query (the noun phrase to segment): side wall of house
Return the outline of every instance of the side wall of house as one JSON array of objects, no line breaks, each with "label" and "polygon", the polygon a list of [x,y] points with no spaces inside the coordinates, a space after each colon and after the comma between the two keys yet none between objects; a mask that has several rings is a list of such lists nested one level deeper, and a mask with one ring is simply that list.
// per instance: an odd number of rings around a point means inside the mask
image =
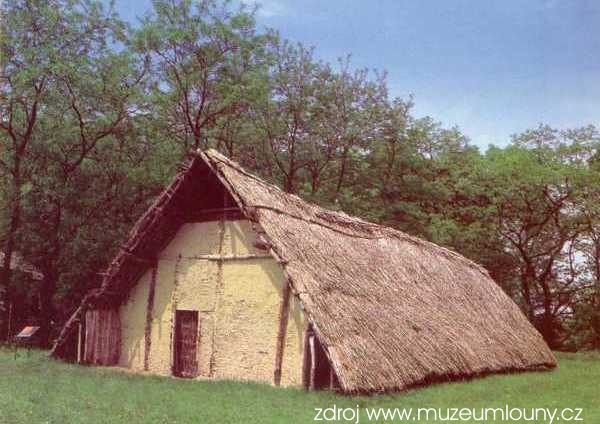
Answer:
[{"label": "side wall of house", "polygon": [[125,304],[121,306],[120,310],[121,332],[121,349],[119,361],[119,365],[127,367],[136,370],[143,370],[144,364],[144,335],[146,320],[146,313],[148,296],[152,271],[148,270],[142,277],[136,286],[133,287]]},{"label": "side wall of house", "polygon": [[[199,316],[197,357],[199,378],[231,379],[273,382],[281,300],[284,278],[280,265],[264,251],[253,247],[254,233],[250,222],[245,220],[231,221],[227,220],[185,224],[158,257],[153,304],[151,310],[151,327],[147,366],[149,372],[161,375],[171,375],[172,357],[172,332],[175,310],[196,310]],[[144,370],[145,331],[152,276],[151,269],[142,277],[120,309],[123,330],[120,365],[137,370]],[[305,321],[297,300],[292,296],[284,346],[281,385],[302,385],[302,362]]]}]

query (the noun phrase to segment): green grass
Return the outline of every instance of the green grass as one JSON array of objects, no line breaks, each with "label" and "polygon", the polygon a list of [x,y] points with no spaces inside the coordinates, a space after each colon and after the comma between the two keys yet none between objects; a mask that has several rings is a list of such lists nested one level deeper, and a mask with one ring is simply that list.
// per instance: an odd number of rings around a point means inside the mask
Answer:
[{"label": "green grass", "polygon": [[[345,408],[396,408],[486,408],[510,406],[516,408],[583,408],[583,423],[600,424],[600,354],[559,354],[560,367],[556,371],[492,376],[467,382],[443,384],[393,395],[362,397],[346,397],[323,392],[309,393],[294,389],[279,389],[264,385],[232,382],[206,382],[131,375],[113,370],[72,365],[48,359],[45,352],[32,352],[29,357],[23,351],[15,361],[10,351],[0,349],[0,423],[220,423],[314,423],[315,409],[335,406]],[[370,422],[362,410],[359,423]],[[526,421],[540,424],[547,421]]]}]

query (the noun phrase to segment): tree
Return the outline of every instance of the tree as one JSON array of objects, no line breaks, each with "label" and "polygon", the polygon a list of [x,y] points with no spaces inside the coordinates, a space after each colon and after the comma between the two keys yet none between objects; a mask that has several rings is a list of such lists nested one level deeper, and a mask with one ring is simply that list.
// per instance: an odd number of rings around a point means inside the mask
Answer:
[{"label": "tree", "polygon": [[520,298],[522,305],[530,320],[536,324],[550,345],[555,348],[561,346],[570,335],[565,334],[563,325],[566,315],[571,315],[573,306],[584,287],[580,283],[575,256],[576,241],[585,229],[579,205],[583,202],[584,177],[587,172],[587,162],[582,146],[581,132],[575,131],[560,132],[547,127],[540,127],[514,137],[512,145],[503,150],[493,148],[487,153],[481,176],[487,179],[486,185],[492,205],[498,233],[504,242],[500,246],[513,256],[519,268]]},{"label": "tree", "polygon": [[[2,3],[1,8],[3,27],[0,40],[0,136],[2,156],[0,160],[1,176],[7,188],[6,196],[10,206],[8,230],[3,237],[6,261],[0,272],[0,293],[4,298],[4,303],[11,298],[11,277],[10,260],[15,250],[22,219],[22,198],[30,188],[28,181],[32,171],[26,162],[27,155],[32,144],[42,105],[48,90],[51,69],[54,64],[54,58],[69,41],[63,40],[53,31],[59,18],[56,11],[57,2],[10,0]],[[3,317],[0,329],[0,338],[6,336],[6,317]]]},{"label": "tree", "polygon": [[[46,336],[54,314],[53,300],[62,267],[63,249],[79,231],[71,229],[73,222],[82,220],[90,212],[98,212],[97,203],[102,196],[83,197],[91,194],[86,185],[82,186],[82,174],[89,171],[91,158],[96,157],[102,143],[117,143],[129,129],[127,124],[134,105],[133,99],[144,72],[143,66],[125,49],[115,50],[114,46],[126,41],[126,29],[123,23],[99,2],[88,0],[59,0],[48,2],[29,0],[7,2],[5,12],[9,20],[8,30],[3,40],[5,64],[3,68],[3,126],[9,142],[4,148],[10,153],[3,165],[13,185],[10,199],[12,210],[5,251],[11,251],[18,236],[23,241],[22,248],[43,272],[45,277],[39,289],[40,319]],[[5,285],[11,289],[5,268]],[[83,207],[84,199],[92,205]]]},{"label": "tree", "polygon": [[277,39],[270,43],[271,54],[274,61],[268,81],[268,94],[262,98],[253,106],[252,111],[258,123],[258,137],[264,139],[264,150],[268,166],[274,166],[282,177],[284,190],[291,193],[297,192],[300,172],[306,169],[309,163],[316,160],[315,156],[321,156],[325,162],[331,154],[331,147],[326,140],[316,140],[315,129],[319,124],[317,90],[323,87],[330,74],[326,68],[313,60],[313,51],[299,44],[295,45]]},{"label": "tree", "polygon": [[189,0],[154,0],[153,13],[145,17],[140,28],[134,33],[134,44],[137,50],[145,55],[151,67],[150,105],[158,132],[176,141],[183,155],[193,149],[208,148],[209,131],[218,122],[242,113],[248,106],[247,97],[253,97],[256,90],[260,90],[261,76],[264,69],[263,47],[266,37],[255,33],[253,13],[245,8],[233,11],[229,3],[210,0],[193,1]]}]

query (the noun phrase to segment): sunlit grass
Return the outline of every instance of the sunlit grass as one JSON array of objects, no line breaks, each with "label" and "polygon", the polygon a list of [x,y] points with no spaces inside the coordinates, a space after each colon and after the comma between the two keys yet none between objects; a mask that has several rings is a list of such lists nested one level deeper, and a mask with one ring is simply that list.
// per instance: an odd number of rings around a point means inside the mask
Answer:
[{"label": "sunlit grass", "polygon": [[[108,369],[72,365],[48,359],[45,352],[33,351],[29,357],[23,350],[15,361],[12,351],[0,350],[0,423],[220,423],[313,423],[316,408],[338,407],[360,409],[377,407],[422,408],[485,408],[510,406],[516,408],[583,408],[584,423],[600,423],[600,354],[558,354],[560,365],[556,371],[493,376],[466,382],[443,384],[393,395],[362,397],[347,397],[325,392],[309,393],[295,389],[280,389],[264,385],[233,382],[205,382],[133,375]],[[369,422],[363,410],[359,422]]]}]

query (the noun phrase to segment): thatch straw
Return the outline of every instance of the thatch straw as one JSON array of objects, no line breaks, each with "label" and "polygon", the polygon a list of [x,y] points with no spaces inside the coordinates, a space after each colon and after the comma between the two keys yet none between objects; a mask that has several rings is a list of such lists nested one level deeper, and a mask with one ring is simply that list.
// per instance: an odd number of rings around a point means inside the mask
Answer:
[{"label": "thatch straw", "polygon": [[[324,347],[343,390],[347,392],[373,392],[399,390],[433,381],[515,370],[532,370],[556,365],[554,357],[540,335],[527,320],[516,305],[489,276],[486,270],[457,253],[393,229],[366,222],[342,213],[329,211],[290,195],[250,174],[214,150],[199,154],[178,178],[191,173],[190,169],[200,163],[208,166],[226,188],[246,217],[256,222],[264,231],[272,246],[272,252],[281,263],[294,293],[299,299],[307,317]],[[113,264],[112,274],[102,287],[109,287],[117,274],[123,274],[123,264]],[[160,220],[160,216],[149,212],[140,221]],[[138,224],[135,236],[140,243],[140,229],[155,226]]]}]

